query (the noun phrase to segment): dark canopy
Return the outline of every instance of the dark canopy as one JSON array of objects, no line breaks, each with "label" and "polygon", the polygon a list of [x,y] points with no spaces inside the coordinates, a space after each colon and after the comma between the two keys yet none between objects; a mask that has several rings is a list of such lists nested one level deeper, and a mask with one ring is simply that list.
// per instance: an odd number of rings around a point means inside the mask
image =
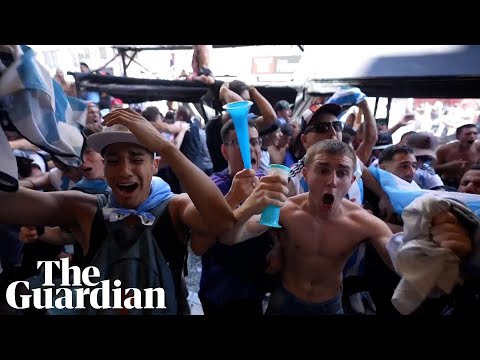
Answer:
[{"label": "dark canopy", "polygon": [[94,74],[90,73],[69,73],[69,74],[75,77],[76,85],[89,91],[104,92],[114,97],[120,98],[127,103],[139,103],[149,101],[168,100],[186,102],[197,102],[209,91],[209,87],[196,81],[180,80],[173,80],[145,79]]},{"label": "dark canopy", "polygon": [[[219,105],[218,92],[222,82],[218,81],[213,86],[208,86],[198,81],[180,80],[169,80],[147,79],[103,75],[88,73],[73,73],[69,72],[69,74],[75,77],[76,85],[89,91],[104,92],[114,97],[118,97],[127,103],[140,103],[148,101],[152,101],[169,100],[173,101],[197,103],[204,102],[210,103],[218,110]],[[256,86],[257,90],[273,105],[280,100],[286,100],[291,103],[294,103],[297,95],[297,89],[293,87],[273,85],[271,86]]]},{"label": "dark canopy", "polygon": [[368,96],[430,98],[436,97],[443,98],[480,98],[480,45],[455,47],[450,52],[437,52],[405,55],[372,54],[372,56],[360,59],[352,58],[352,63],[343,69],[345,62],[340,62],[338,68],[326,67],[322,68],[322,64],[318,63],[318,70],[313,78],[313,83],[321,83],[327,93],[340,85],[359,86]]}]

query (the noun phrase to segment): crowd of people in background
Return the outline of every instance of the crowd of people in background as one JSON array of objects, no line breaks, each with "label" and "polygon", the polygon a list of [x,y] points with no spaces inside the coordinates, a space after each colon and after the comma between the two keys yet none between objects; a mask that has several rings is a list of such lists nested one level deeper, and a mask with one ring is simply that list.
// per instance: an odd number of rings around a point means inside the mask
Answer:
[{"label": "crowd of people in background", "polygon": [[[437,131],[407,131],[396,144],[391,136],[399,129],[418,120],[417,115],[407,112],[391,128],[387,119],[376,119],[365,98],[349,104],[354,111],[341,121],[342,104],[328,102],[328,98],[316,98],[298,118],[291,117],[295,104],[282,100],[272,104],[254,87],[239,80],[221,84],[218,95],[222,104],[244,100],[251,100],[259,111],[248,115],[251,163],[246,171],[240,153],[236,131],[229,114],[225,111],[210,119],[203,119],[190,104],[167,102],[168,112],[162,113],[158,107],[134,108],[107,94],[77,89],[65,79],[60,69],[54,78],[68,95],[80,98],[88,103],[87,119],[83,132],[87,139],[81,166],[77,168],[65,165],[59,157],[44,152],[14,132],[7,133],[18,164],[20,187],[18,198],[4,196],[9,201],[19,200],[11,214],[0,214],[0,258],[0,301],[3,313],[13,313],[5,304],[5,289],[12,282],[42,276],[36,261],[68,258],[71,263],[85,267],[94,255],[85,244],[86,223],[74,224],[52,207],[44,193],[79,191],[84,195],[61,195],[63,210],[71,209],[67,204],[79,202],[77,215],[94,217],[97,210],[94,194],[113,197],[119,202],[144,197],[128,208],[135,208],[150,198],[150,184],[160,177],[174,200],[169,200],[168,212],[173,224],[172,236],[186,238],[202,261],[199,296],[205,315],[263,315],[263,301],[268,300],[267,314],[399,314],[390,300],[401,279],[387,251],[388,240],[404,230],[404,221],[394,210],[380,182],[372,175],[375,167],[426,190],[480,194],[480,152],[477,123],[462,124],[455,129],[455,141],[439,145],[438,136],[444,133],[440,114],[434,121]],[[433,218],[431,226],[434,241],[463,259],[471,253],[468,232],[446,211],[441,221]],[[459,291],[426,301],[414,311],[419,314],[478,311],[476,286],[472,286],[467,294],[459,284]],[[208,45],[195,45],[191,73],[187,78],[210,86],[216,82],[208,64]],[[280,230],[257,225],[259,214],[265,205],[281,205]],[[94,139],[120,123],[134,136],[100,147]],[[51,214],[46,224],[34,224],[34,212],[24,208],[24,222],[18,225],[23,206],[34,200],[45,205],[44,212]],[[272,163],[290,168],[289,180],[285,182],[267,172]],[[176,286],[177,298],[183,300],[187,298],[183,272],[181,285]],[[178,313],[189,314],[185,301],[179,302]],[[88,65],[81,63],[81,72],[90,72]],[[57,224],[50,223],[55,216],[59,216]]]}]

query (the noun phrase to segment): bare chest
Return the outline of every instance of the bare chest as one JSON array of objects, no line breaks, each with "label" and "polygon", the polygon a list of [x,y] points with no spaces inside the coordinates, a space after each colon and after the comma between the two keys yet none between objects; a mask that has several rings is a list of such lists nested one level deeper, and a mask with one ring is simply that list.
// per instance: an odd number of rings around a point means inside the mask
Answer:
[{"label": "bare chest", "polygon": [[446,157],[448,162],[456,160],[466,161],[471,165],[475,164],[480,162],[480,152],[476,150],[476,147],[472,147],[471,149],[465,151],[461,150],[455,149],[449,152]]},{"label": "bare chest", "polygon": [[[353,250],[364,238],[361,232],[347,221],[318,221],[311,219],[295,223],[299,225],[289,227],[285,241],[285,245],[290,251],[294,251],[297,255],[310,256],[333,257],[339,258],[348,257]],[[296,220],[292,218],[291,221],[294,225]]]}]

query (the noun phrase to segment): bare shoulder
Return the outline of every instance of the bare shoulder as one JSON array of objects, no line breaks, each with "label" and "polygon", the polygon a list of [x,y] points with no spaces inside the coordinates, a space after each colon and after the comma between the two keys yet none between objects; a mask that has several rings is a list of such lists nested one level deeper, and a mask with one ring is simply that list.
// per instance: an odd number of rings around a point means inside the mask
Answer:
[{"label": "bare shoulder", "polygon": [[184,193],[180,194],[176,194],[170,198],[168,206],[169,211],[171,215],[175,218],[176,218],[185,212],[189,205],[193,205],[193,204],[188,194]]},{"label": "bare shoulder", "polygon": [[453,150],[457,148],[458,144],[458,142],[452,142],[454,143],[449,143],[440,145],[437,149],[437,153],[438,153],[442,154]]},{"label": "bare shoulder", "polygon": [[345,215],[349,218],[354,221],[357,226],[361,229],[366,232],[368,236],[379,233],[384,233],[390,231],[387,225],[382,220],[366,211],[364,208],[357,204],[351,202],[346,199],[344,204],[346,211]]},{"label": "bare shoulder", "polygon": [[184,193],[180,193],[182,194],[176,194],[170,198],[170,201],[169,206],[172,207],[178,207],[185,206],[191,203],[191,200],[188,194]]},{"label": "bare shoulder", "polygon": [[282,210],[284,209],[287,211],[293,211],[296,209],[300,209],[303,203],[307,200],[308,196],[308,193],[302,193],[288,198],[283,207]]},{"label": "bare shoulder", "polygon": [[302,209],[302,204],[305,202],[307,194],[300,194],[291,197],[287,199],[287,200],[281,208],[280,213],[280,222],[284,224],[290,223],[293,218],[298,219],[298,215],[303,216],[304,212]]}]

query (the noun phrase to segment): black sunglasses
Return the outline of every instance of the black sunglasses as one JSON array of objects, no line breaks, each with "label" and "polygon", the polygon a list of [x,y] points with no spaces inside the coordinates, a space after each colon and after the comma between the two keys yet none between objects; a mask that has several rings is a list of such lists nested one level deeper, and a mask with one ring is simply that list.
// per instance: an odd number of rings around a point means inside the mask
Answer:
[{"label": "black sunglasses", "polygon": [[329,131],[331,126],[332,127],[334,128],[336,132],[341,132],[343,129],[343,123],[340,121],[335,121],[333,122],[318,122],[309,126],[306,127],[304,133],[310,132],[313,131],[320,133],[325,133]]}]

